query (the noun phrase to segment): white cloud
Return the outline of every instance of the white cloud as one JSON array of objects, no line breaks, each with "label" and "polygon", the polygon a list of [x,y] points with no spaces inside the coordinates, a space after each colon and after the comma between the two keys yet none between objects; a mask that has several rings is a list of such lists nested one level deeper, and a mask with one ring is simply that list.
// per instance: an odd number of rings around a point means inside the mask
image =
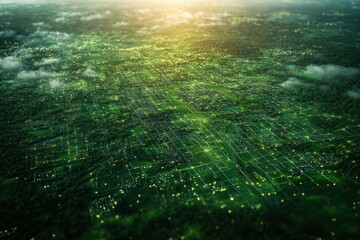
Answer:
[{"label": "white cloud", "polygon": [[157,23],[161,23],[162,24],[161,27],[163,28],[175,26],[184,24],[188,24],[190,20],[194,19],[194,15],[188,12],[177,12],[179,13],[168,14],[157,19],[155,19],[156,24]]},{"label": "white cloud", "polygon": [[194,15],[199,18],[200,18],[195,25],[199,27],[206,27],[219,26],[223,26],[227,24],[223,21],[224,16],[225,17],[228,17],[229,15],[227,12],[215,14],[205,14],[201,12]]},{"label": "white cloud", "polygon": [[81,17],[81,20],[84,21],[90,21],[100,19],[102,19],[112,14],[110,13],[112,12],[108,11],[104,12],[106,13],[98,13],[86,16]]},{"label": "white cloud", "polygon": [[45,23],[43,22],[34,22],[32,25],[36,27],[40,27],[45,25]]},{"label": "white cloud", "polygon": [[155,25],[151,27],[151,30],[156,30],[161,29],[161,26],[159,25]]},{"label": "white cloud", "polygon": [[57,79],[51,79],[49,82],[50,88],[54,89],[57,88],[61,87],[63,85],[62,82]]},{"label": "white cloud", "polygon": [[203,17],[207,15],[203,12],[196,12],[194,15],[196,18]]},{"label": "white cloud", "polygon": [[120,27],[127,26],[130,24],[128,22],[122,21],[120,22],[118,22],[113,25],[115,27]]},{"label": "white cloud", "polygon": [[62,12],[57,15],[57,17],[53,20],[56,22],[65,22],[72,18],[79,16],[82,16],[83,14],[79,12]]},{"label": "white cloud", "polygon": [[11,57],[0,58],[0,69],[7,71],[14,71],[20,69],[23,65],[21,59],[16,57],[10,56]]},{"label": "white cloud", "polygon": [[221,21],[213,21],[215,22],[201,23],[197,23],[196,26],[199,27],[206,27],[219,26],[223,26],[227,24]]},{"label": "white cloud", "polygon": [[355,99],[360,99],[360,90],[350,90],[352,91],[347,91],[346,94],[348,97]]},{"label": "white cloud", "polygon": [[293,78],[289,78],[288,80],[281,84],[282,87],[290,89],[292,88],[301,87],[309,87],[314,86],[313,84],[304,82],[304,81],[291,77]]},{"label": "white cloud", "polygon": [[51,72],[45,71],[41,69],[40,70],[34,71],[21,71],[17,76],[18,79],[25,80],[32,80],[46,78],[53,78],[61,76],[59,74],[55,72]]},{"label": "white cloud", "polygon": [[42,66],[54,64],[60,62],[60,59],[54,58],[47,58],[49,59],[44,59],[40,62],[37,62],[33,65],[38,66]]},{"label": "white cloud", "polygon": [[305,74],[309,76],[323,79],[328,80],[333,80],[339,78],[343,78],[348,79],[352,78],[356,76],[360,73],[360,71],[358,68],[346,67],[330,64],[326,65],[311,65],[307,66],[305,70]]},{"label": "white cloud", "polygon": [[67,33],[55,31],[53,31],[39,30],[39,29],[33,33],[29,36],[28,37],[24,36],[18,39],[25,41],[24,48],[26,47],[30,49],[34,47],[47,45],[51,45],[51,49],[57,50],[64,49],[64,44],[68,42],[67,41],[71,39],[73,35]]},{"label": "white cloud", "polygon": [[193,19],[194,18],[193,14],[192,14],[188,12],[183,12],[180,16],[180,18],[187,19]]},{"label": "white cloud", "polygon": [[59,14],[59,16],[68,17],[74,17],[84,15],[80,12],[63,12]]},{"label": "white cloud", "polygon": [[84,14],[80,12],[63,12],[59,13],[55,18],[54,21],[60,23],[58,22],[62,23],[66,22],[70,20],[75,17],[83,16]]},{"label": "white cloud", "polygon": [[228,12],[213,14],[214,13],[198,12],[193,13],[189,12],[178,11],[178,12],[173,13],[160,17],[156,19],[155,20],[156,23],[161,23],[160,27],[164,28],[181,25],[186,24],[193,24],[194,26],[201,27],[222,26],[227,24],[224,22],[224,18],[229,16]]},{"label": "white cloud", "polygon": [[88,68],[84,71],[83,75],[89,77],[96,77],[97,75],[96,71],[95,71],[90,67],[86,67]]},{"label": "white cloud", "polygon": [[308,19],[308,17],[309,16],[305,15],[294,13],[283,11],[281,12],[275,12],[271,14],[268,18],[268,20],[273,21],[284,21],[282,20],[291,21],[303,21]]},{"label": "white cloud", "polygon": [[62,17],[58,17],[53,20],[58,23],[61,22],[66,22],[67,20],[65,17],[61,16]]},{"label": "white cloud", "polygon": [[147,27],[144,27],[139,30],[135,32],[139,35],[144,35],[149,33],[149,32]]},{"label": "white cloud", "polygon": [[2,30],[4,31],[0,31],[0,37],[3,38],[10,38],[14,36],[15,36],[15,31],[11,30]]},{"label": "white cloud", "polygon": [[145,14],[143,15],[148,14],[150,13],[150,10],[148,9],[135,9],[135,13],[140,14]]},{"label": "white cloud", "polygon": [[4,12],[0,12],[0,16],[6,16],[11,15],[10,12],[6,11],[2,11]]},{"label": "white cloud", "polygon": [[50,41],[66,40],[70,38],[73,35],[65,33],[56,31],[57,32],[51,31],[41,31],[39,30],[30,35],[34,38],[39,38],[46,39]]}]

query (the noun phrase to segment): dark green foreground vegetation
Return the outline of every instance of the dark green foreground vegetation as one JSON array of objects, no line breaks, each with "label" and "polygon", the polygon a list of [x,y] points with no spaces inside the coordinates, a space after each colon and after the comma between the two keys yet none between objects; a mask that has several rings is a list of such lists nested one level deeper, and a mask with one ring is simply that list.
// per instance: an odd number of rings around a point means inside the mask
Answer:
[{"label": "dark green foreground vegetation", "polygon": [[360,239],[360,192],[359,188],[360,154],[360,1],[343,1],[335,4],[318,1],[314,3],[299,4],[291,3],[243,6],[235,3],[218,6],[210,4],[113,4],[0,4],[0,239],[295,239]]}]

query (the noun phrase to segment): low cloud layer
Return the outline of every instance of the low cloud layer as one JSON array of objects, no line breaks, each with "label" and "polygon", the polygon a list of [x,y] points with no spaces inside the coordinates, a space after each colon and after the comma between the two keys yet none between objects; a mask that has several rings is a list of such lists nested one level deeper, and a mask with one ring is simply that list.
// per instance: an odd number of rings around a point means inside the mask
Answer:
[{"label": "low cloud layer", "polygon": [[60,74],[55,72],[51,72],[40,69],[41,70],[33,71],[21,71],[17,76],[18,79],[25,80],[31,80],[47,78],[52,78],[59,77],[60,75]]},{"label": "low cloud layer", "polygon": [[82,16],[83,14],[79,12],[61,12],[63,13],[59,13],[55,19],[54,20],[54,21],[60,23],[58,22],[62,23],[60,22],[66,22],[70,19],[71,19],[75,17]]},{"label": "low cloud layer", "polygon": [[60,60],[56,58],[50,58],[46,59],[41,60],[43,61],[37,62],[33,65],[38,66],[43,66],[55,64],[60,62]]},{"label": "low cloud layer", "polygon": [[19,69],[23,66],[21,59],[13,56],[9,56],[11,57],[0,58],[0,70],[9,71],[15,71]]},{"label": "low cloud layer", "polygon": [[62,82],[57,79],[51,79],[49,82],[49,84],[50,88],[54,89],[59,88],[63,85]]},{"label": "low cloud layer", "polygon": [[121,22],[117,22],[112,26],[117,27],[122,27],[127,26],[130,24],[128,22],[122,21]]},{"label": "low cloud layer", "polygon": [[50,31],[37,31],[30,35],[31,38],[40,38],[45,39],[49,41],[53,41],[66,40],[70,38],[71,38],[71,34],[63,33],[64,32]]},{"label": "low cloud layer", "polygon": [[352,91],[347,91],[346,94],[348,97],[355,99],[360,99],[360,90],[350,90]]},{"label": "low cloud layer", "polygon": [[350,79],[357,76],[360,72],[359,68],[346,67],[330,64],[326,65],[311,65],[307,66],[305,70],[305,74],[310,77],[314,77],[326,80],[345,79]]},{"label": "low cloud layer", "polygon": [[[229,21],[230,14],[226,12],[218,13],[205,12],[199,11],[195,12],[187,11],[183,11],[180,9],[174,9],[171,12],[151,11],[147,9],[139,9],[135,11],[135,16],[137,20],[142,22],[147,21],[152,22],[154,25],[151,27],[143,27],[136,32],[141,35],[150,33],[155,30],[171,28],[182,25],[190,25],[195,26],[201,28],[209,27],[222,26],[230,24]],[[121,26],[121,24],[118,25]]]},{"label": "low cloud layer", "polygon": [[94,71],[91,67],[87,67],[87,68],[83,73],[84,76],[89,77],[96,77],[97,75],[96,71]]},{"label": "low cloud layer", "polygon": [[15,31],[11,30],[3,30],[1,31],[0,32],[0,38],[10,38],[15,36]]},{"label": "low cloud layer", "polygon": [[355,99],[360,99],[360,90],[356,88],[353,90],[354,86],[349,86],[348,81],[341,81],[344,80],[349,80],[357,77],[360,73],[360,69],[351,67],[345,67],[337,65],[331,64],[326,65],[310,65],[303,69],[299,71],[301,77],[298,78],[294,77],[289,78],[289,79],[280,85],[285,89],[292,90],[301,88],[311,90],[320,91],[323,93],[333,94],[335,92],[330,90],[333,88],[331,86],[335,84],[336,86],[341,85],[345,89],[343,94],[350,98]]},{"label": "low cloud layer", "polygon": [[288,89],[292,89],[298,87],[310,87],[314,86],[313,84],[309,83],[307,83],[299,79],[291,77],[291,78],[288,79],[288,80],[281,84],[281,86]]},{"label": "low cloud layer", "polygon": [[106,13],[98,13],[86,16],[81,17],[80,19],[83,21],[90,21],[100,19],[102,19],[112,14],[110,13],[112,12],[108,11],[104,12]]}]

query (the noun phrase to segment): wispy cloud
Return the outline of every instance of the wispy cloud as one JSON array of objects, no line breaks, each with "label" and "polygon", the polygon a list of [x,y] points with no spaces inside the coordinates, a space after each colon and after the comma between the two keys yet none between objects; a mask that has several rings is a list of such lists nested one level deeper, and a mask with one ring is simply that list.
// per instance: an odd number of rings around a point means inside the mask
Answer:
[{"label": "wispy cloud", "polygon": [[135,32],[139,35],[145,35],[149,33],[149,29],[146,27],[144,27],[140,29]]},{"label": "wispy cloud", "polygon": [[7,71],[14,71],[20,69],[23,65],[21,59],[13,56],[8,56],[10,57],[0,58],[0,69]]},{"label": "wispy cloud", "polygon": [[92,67],[87,67],[85,71],[83,73],[84,76],[91,77],[96,77],[97,75],[96,71],[91,68]]},{"label": "wispy cloud", "polygon": [[302,80],[295,78],[292,77],[290,78],[289,79],[280,85],[283,87],[289,89],[291,89],[299,87],[312,87],[315,85],[310,83],[305,82]]},{"label": "wispy cloud", "polygon": [[206,22],[196,24],[197,27],[206,27],[219,26],[223,26],[227,24],[221,21],[211,21],[213,22],[208,22],[204,23]]},{"label": "wispy cloud", "polygon": [[31,24],[34,25],[32,26],[39,27],[44,26],[46,24],[43,22],[35,22]]},{"label": "wispy cloud", "polygon": [[70,39],[72,35],[71,34],[55,31],[43,31],[39,30],[30,35],[31,38],[39,38],[51,41],[55,41],[64,40]]},{"label": "wispy cloud", "polygon": [[114,24],[112,25],[115,27],[122,27],[130,25],[128,22],[122,21],[121,22],[117,22]]},{"label": "wispy cloud", "polygon": [[38,66],[42,66],[55,64],[60,62],[60,59],[54,58],[50,58],[46,59],[41,60],[43,61],[37,62],[33,65]]},{"label": "wispy cloud", "polygon": [[226,12],[222,13],[218,13],[196,12],[185,12],[179,11],[174,13],[168,14],[155,20],[155,22],[160,23],[161,23],[163,28],[169,27],[186,24],[190,24],[199,27],[204,27],[221,26],[226,25],[226,23],[223,19],[227,17],[230,15]]},{"label": "wispy cloud", "polygon": [[55,19],[54,20],[54,21],[59,23],[64,22],[66,22],[71,19],[75,17],[81,16],[84,14],[80,12],[61,12],[63,13],[59,13]]},{"label": "wispy cloud", "polygon": [[0,16],[7,16],[11,15],[11,13],[7,11],[2,11],[1,13],[0,11]]},{"label": "wispy cloud", "polygon": [[360,73],[360,69],[351,67],[346,67],[330,64],[326,65],[311,65],[307,66],[305,70],[305,74],[310,77],[314,77],[319,78],[325,80],[346,79],[350,79],[356,76]]},{"label": "wispy cloud", "polygon": [[346,94],[348,97],[355,99],[360,99],[360,90],[349,90],[351,91],[347,91]]},{"label": "wispy cloud", "polygon": [[60,74],[55,72],[51,72],[40,69],[41,70],[33,71],[34,70],[28,71],[21,71],[17,76],[18,79],[25,80],[31,80],[47,78],[52,78],[59,77],[60,75]]},{"label": "wispy cloud", "polygon": [[12,30],[2,30],[4,31],[0,31],[0,38],[10,38],[14,36],[15,36],[16,32]]},{"label": "wispy cloud", "polygon": [[61,87],[63,85],[61,81],[58,79],[51,79],[49,82],[50,89],[51,88],[53,89]]},{"label": "wispy cloud", "polygon": [[109,11],[104,12],[106,13],[98,13],[86,16],[81,17],[81,20],[84,21],[90,21],[100,19],[106,18],[107,16],[111,15],[111,12]]},{"label": "wispy cloud", "polygon": [[334,85],[336,86],[341,85],[343,89],[345,95],[351,98],[356,99],[360,99],[360,90],[357,89],[353,90],[349,89],[348,81],[341,81],[344,80],[350,80],[356,77],[360,74],[360,69],[352,67],[345,67],[333,64],[321,65],[309,65],[303,69],[298,71],[302,78],[309,79],[307,80],[302,80],[298,78],[292,77],[287,80],[280,85],[286,89],[290,89],[305,88],[320,91],[323,93],[334,94],[339,94],[335,91],[332,91]]},{"label": "wispy cloud", "polygon": [[303,21],[308,19],[308,17],[309,16],[300,14],[284,11],[280,11],[282,12],[277,12],[271,13],[269,17],[268,16],[268,20],[273,21],[294,21],[292,22],[299,21]]},{"label": "wispy cloud", "polygon": [[141,8],[143,9],[136,9],[133,11],[137,14],[139,14],[146,15],[150,13],[150,10],[149,9],[145,9]]}]

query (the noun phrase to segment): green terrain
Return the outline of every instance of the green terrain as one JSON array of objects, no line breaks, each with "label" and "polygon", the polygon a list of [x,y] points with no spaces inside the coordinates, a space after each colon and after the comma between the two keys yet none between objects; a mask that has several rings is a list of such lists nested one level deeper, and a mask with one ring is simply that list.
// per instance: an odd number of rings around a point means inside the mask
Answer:
[{"label": "green terrain", "polygon": [[360,1],[275,1],[271,2],[229,1],[114,1],[0,1],[0,239],[297,239],[360,239]]}]

